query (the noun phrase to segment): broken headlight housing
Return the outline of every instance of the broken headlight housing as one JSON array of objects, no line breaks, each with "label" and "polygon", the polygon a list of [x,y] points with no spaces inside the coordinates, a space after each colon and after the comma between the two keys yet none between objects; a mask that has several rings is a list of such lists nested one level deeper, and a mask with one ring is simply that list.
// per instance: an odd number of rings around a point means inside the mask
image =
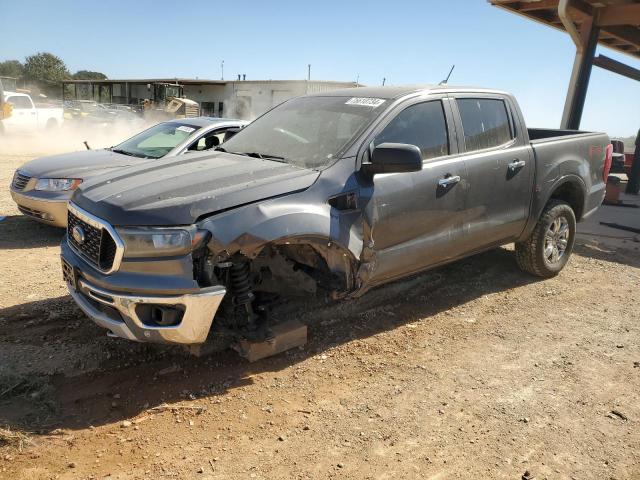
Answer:
[{"label": "broken headlight housing", "polygon": [[206,230],[200,230],[195,227],[187,227],[183,228],[118,228],[117,232],[125,246],[124,258],[151,258],[160,256],[164,257],[185,255],[202,246],[210,236],[210,232]]}]

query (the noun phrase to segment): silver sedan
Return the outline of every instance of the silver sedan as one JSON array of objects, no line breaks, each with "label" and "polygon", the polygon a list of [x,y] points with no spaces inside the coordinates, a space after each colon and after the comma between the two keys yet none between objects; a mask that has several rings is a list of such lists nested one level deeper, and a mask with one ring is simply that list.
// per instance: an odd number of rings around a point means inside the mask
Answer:
[{"label": "silver sedan", "polygon": [[81,183],[89,178],[120,168],[163,158],[211,149],[223,142],[234,130],[247,124],[246,121],[201,117],[168,121],[158,124],[111,148],[76,152],[40,158],[27,163],[15,172],[10,189],[12,197],[22,213],[34,219],[53,226],[67,227],[67,204],[74,191]]}]

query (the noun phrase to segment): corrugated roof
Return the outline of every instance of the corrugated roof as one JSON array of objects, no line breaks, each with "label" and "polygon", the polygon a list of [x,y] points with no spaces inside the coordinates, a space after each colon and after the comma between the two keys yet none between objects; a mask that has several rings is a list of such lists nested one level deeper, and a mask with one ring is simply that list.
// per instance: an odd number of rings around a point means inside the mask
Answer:
[{"label": "corrugated roof", "polygon": [[[636,0],[571,0],[569,11],[576,25],[581,25],[584,20],[590,17],[594,17],[600,29],[599,44],[630,55],[640,60],[640,1]],[[558,8],[559,0],[488,0],[492,5],[497,6],[558,29],[566,31],[558,15]]]},{"label": "corrugated roof", "polygon": [[[138,83],[142,84],[153,83],[168,83],[173,84],[178,83],[182,85],[224,85],[230,83],[271,83],[306,83],[308,80],[217,80],[205,79],[183,78],[142,78],[140,79],[110,79],[64,80],[63,83],[73,84],[94,83],[92,84],[105,83]],[[328,81],[324,80],[311,80],[307,82],[313,84],[334,85],[345,86],[349,85],[358,86],[357,82]]]}]

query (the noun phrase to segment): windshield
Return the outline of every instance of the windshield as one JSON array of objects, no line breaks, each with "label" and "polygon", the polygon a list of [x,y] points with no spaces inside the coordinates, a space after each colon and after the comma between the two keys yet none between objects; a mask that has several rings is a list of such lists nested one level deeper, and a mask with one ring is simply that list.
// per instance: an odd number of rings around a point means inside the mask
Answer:
[{"label": "windshield", "polygon": [[113,148],[113,152],[145,158],[160,158],[168,154],[171,150],[184,141],[195,131],[201,127],[199,127],[187,124],[172,122],[158,124],[129,139]]},{"label": "windshield", "polygon": [[337,159],[344,149],[372,120],[381,111],[385,100],[380,99],[341,97],[299,97],[286,102],[272,110],[249,125],[236,135],[224,143],[219,149],[229,152],[262,158],[269,158],[306,168],[315,169],[327,166]]}]

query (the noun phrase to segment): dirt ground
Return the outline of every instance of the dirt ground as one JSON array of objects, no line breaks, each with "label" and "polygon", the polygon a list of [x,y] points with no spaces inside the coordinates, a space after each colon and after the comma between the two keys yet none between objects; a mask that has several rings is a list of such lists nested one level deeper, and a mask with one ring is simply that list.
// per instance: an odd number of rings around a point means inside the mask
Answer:
[{"label": "dirt ground", "polygon": [[229,351],[202,358],[187,357],[181,350],[109,339],[74,306],[62,282],[58,254],[62,232],[33,222],[19,215],[7,192],[13,170],[36,154],[5,154],[0,154],[0,219],[0,265],[0,426],[7,441],[9,431],[25,433],[24,442],[8,441],[0,449],[0,479],[291,479],[342,478],[346,479],[461,478],[640,479],[640,245],[632,234],[616,231],[581,235],[573,258],[559,277],[542,282],[518,271],[511,247],[502,248],[373,291],[358,301],[335,304],[304,314],[301,319],[311,326],[308,346],[251,364]]}]

